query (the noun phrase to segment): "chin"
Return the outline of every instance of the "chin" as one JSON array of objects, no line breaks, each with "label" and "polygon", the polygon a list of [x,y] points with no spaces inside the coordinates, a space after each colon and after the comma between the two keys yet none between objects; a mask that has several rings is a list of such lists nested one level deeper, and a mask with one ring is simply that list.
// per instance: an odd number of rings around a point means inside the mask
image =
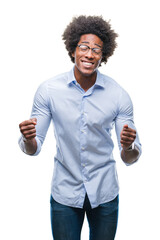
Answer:
[{"label": "chin", "polygon": [[95,74],[96,70],[97,69],[91,69],[93,70],[89,69],[78,69],[81,74],[85,76],[90,76],[94,74]]}]

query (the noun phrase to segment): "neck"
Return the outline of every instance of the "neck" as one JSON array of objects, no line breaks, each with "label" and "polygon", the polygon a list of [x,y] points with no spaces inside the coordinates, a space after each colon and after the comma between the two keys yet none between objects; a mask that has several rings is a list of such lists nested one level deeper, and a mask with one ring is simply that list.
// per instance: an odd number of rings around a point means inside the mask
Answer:
[{"label": "neck", "polygon": [[94,72],[90,75],[84,75],[81,73],[80,73],[78,69],[76,69],[78,70],[74,69],[74,72],[76,80],[84,90],[85,91],[86,91],[94,85],[96,81],[97,73],[96,71]]}]

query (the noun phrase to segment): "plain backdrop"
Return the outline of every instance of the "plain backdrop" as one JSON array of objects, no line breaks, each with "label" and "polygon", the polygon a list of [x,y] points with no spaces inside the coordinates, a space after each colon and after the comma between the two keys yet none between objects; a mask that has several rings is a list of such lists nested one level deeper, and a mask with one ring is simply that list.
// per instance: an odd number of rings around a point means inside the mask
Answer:
[{"label": "plain backdrop", "polygon": [[[0,239],[5,240],[15,239],[20,240],[52,240],[50,221],[50,187],[54,164],[55,144],[52,124],[50,127],[40,155],[33,157],[28,156],[21,152],[18,145],[19,131],[19,123],[29,118],[35,92],[40,83],[60,73],[70,70],[73,66],[67,53],[61,36],[66,26],[74,16],[82,15],[102,15],[105,20],[111,20],[112,27],[119,35],[117,40],[118,46],[113,56],[109,59],[107,64],[98,69],[103,73],[113,78],[128,91],[133,101],[135,123],[141,140],[143,152],[139,162],[127,168],[120,158],[114,130],[113,137],[115,143],[114,154],[116,160],[120,186],[120,199],[119,220],[116,240],[125,240],[160,239],[159,224],[160,204],[160,174],[160,158],[159,154],[160,142],[159,115],[160,91],[159,85],[160,75],[159,67],[160,45],[159,23],[160,19],[158,1],[136,0],[132,1],[124,0],[75,1],[33,0],[5,0],[0,2],[0,114],[0,201]],[[82,240],[89,240],[88,224],[86,218],[82,230]]]}]

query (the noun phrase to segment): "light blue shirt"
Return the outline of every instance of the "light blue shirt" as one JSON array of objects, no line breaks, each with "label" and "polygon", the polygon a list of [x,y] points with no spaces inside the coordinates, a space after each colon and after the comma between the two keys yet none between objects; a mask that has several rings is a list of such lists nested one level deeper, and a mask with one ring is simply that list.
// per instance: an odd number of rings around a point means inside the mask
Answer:
[{"label": "light blue shirt", "polygon": [[[100,204],[113,200],[119,194],[119,186],[116,168],[116,163],[112,153],[114,146],[111,136],[111,130],[115,127],[119,148],[121,153],[120,134],[124,124],[128,124],[131,128],[135,129],[133,118],[133,108],[131,100],[126,91],[117,83],[111,78],[97,71],[97,78],[95,83],[86,93],[77,82],[74,75],[74,67],[71,71],[57,76],[46,81],[40,85],[35,95],[31,118],[37,118],[36,132],[37,148],[35,155],[39,153],[47,132],[51,119],[53,122],[56,141],[57,152],[54,158],[54,171],[52,181],[51,193],[53,198],[58,202],[62,204],[74,207],[82,208],[86,192],[87,192],[92,208],[96,207]],[[141,155],[141,145],[137,134],[135,143]],[[21,142],[21,149],[24,150]]]}]

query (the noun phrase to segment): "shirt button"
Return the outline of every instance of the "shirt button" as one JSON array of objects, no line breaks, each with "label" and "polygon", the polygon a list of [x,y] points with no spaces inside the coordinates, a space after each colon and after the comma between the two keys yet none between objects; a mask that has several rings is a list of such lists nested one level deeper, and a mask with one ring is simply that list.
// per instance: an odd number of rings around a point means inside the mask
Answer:
[{"label": "shirt button", "polygon": [[82,166],[85,167],[85,165],[86,164],[82,163]]},{"label": "shirt button", "polygon": [[86,133],[86,131],[85,130],[81,130],[82,133]]},{"label": "shirt button", "polygon": [[80,147],[82,148],[80,149],[84,151],[86,149],[84,147]]}]

